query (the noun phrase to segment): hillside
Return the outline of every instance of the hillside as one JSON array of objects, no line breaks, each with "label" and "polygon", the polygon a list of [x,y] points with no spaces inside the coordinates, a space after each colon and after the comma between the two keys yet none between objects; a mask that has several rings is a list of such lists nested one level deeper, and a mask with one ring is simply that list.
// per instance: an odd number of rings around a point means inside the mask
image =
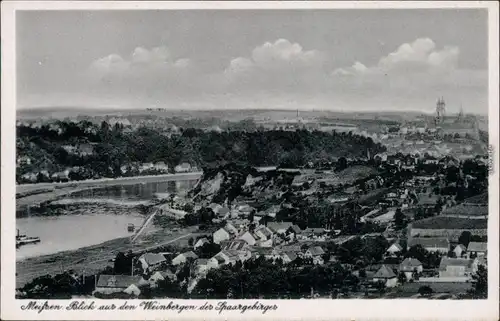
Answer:
[{"label": "hillside", "polygon": [[230,202],[239,196],[244,196],[271,195],[284,186],[290,186],[296,173],[278,171],[258,172],[255,168],[247,166],[243,166],[232,163],[217,168],[205,169],[203,175],[195,186],[190,192],[196,202],[214,203],[224,203],[226,200]]},{"label": "hillside", "polygon": [[[44,169],[51,173],[77,166],[81,167],[81,178],[118,177],[123,175],[121,167],[150,162],[165,162],[171,169],[184,161],[199,168],[214,168],[232,162],[245,166],[277,166],[296,168],[311,162],[332,161],[340,157],[364,157],[368,149],[373,153],[383,152],[386,148],[369,138],[348,133],[330,133],[303,130],[291,131],[274,130],[270,131],[244,131],[236,130],[220,132],[206,131],[191,128],[183,129],[175,133],[142,128],[133,131],[118,124],[112,126],[105,122],[98,126],[88,122],[82,121],[77,123],[71,122],[58,122],[52,125],[46,125],[39,127],[32,127],[21,125],[17,127],[17,158],[30,158],[30,163],[19,166],[17,172],[18,176],[28,173],[36,174]],[[79,146],[91,145],[92,152],[82,155]],[[72,152],[72,148],[77,148],[78,153]]]}]

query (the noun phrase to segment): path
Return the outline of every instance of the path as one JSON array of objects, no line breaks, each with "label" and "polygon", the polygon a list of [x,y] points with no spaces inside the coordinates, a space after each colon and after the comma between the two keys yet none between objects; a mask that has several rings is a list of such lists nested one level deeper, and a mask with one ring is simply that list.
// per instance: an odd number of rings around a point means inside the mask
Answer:
[{"label": "path", "polygon": [[155,209],[143,223],[140,228],[139,228],[131,239],[132,244],[140,235],[144,230],[146,227],[152,220],[158,212],[160,212],[159,208]]}]

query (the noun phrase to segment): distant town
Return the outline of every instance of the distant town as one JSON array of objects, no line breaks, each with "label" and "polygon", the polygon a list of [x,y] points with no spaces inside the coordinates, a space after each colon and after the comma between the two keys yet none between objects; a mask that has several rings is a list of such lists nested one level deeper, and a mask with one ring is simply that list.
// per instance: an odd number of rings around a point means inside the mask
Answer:
[{"label": "distant town", "polygon": [[[155,109],[111,115],[79,116],[56,119],[19,118],[17,125],[17,217],[29,226],[30,219],[47,216],[67,216],[87,212],[139,213],[141,224],[123,222],[120,238],[103,240],[102,244],[87,244],[60,252],[32,255],[17,261],[17,298],[24,298],[272,298],[390,298],[479,299],[487,296],[488,150],[488,139],[481,116],[460,113],[447,115],[445,98],[438,98],[435,115],[417,114],[406,117],[382,113],[378,116],[305,111],[251,111],[241,119],[218,119],[216,111],[200,113],[197,117],[162,115],[168,111]],[[19,250],[42,248],[45,238],[21,230],[16,237]]]}]

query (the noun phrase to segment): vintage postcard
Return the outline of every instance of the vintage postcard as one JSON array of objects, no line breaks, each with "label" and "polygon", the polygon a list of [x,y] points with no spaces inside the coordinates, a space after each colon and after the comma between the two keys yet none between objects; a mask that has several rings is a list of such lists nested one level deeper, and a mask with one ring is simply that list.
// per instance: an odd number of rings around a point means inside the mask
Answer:
[{"label": "vintage postcard", "polygon": [[120,2],[10,1],[2,3],[1,214],[1,319],[12,320],[493,320],[499,319],[499,99],[498,2]]}]

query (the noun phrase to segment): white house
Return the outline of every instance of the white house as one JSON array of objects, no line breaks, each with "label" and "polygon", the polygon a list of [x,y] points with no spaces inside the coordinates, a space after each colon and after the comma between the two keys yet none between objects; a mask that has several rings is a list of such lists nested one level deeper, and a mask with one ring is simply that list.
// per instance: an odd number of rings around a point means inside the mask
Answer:
[{"label": "white house", "polygon": [[390,256],[396,256],[401,253],[402,249],[401,245],[398,243],[393,243],[386,251],[386,253]]},{"label": "white house", "polygon": [[138,259],[141,264],[143,271],[152,271],[160,266],[161,266],[162,263],[166,262],[166,260],[164,256],[160,254],[154,253],[146,253],[142,255]]},{"label": "white house", "polygon": [[256,244],[256,240],[255,238],[250,232],[246,231],[240,237],[239,235],[239,239],[245,241],[248,245],[252,246]]},{"label": "white house", "polygon": [[195,250],[201,247],[205,244],[211,242],[205,237],[198,239],[197,241],[194,245],[193,247]]},{"label": "white house", "polygon": [[480,256],[486,256],[487,252],[487,243],[485,242],[470,242],[467,248],[467,254],[468,258],[472,258]]},{"label": "white house", "polygon": [[187,262],[188,259],[191,259],[196,260],[198,257],[194,252],[190,251],[188,252],[182,253],[177,256],[173,259],[172,260],[172,265],[179,265],[184,263]]},{"label": "white house", "polygon": [[460,244],[458,244],[453,250],[453,251],[458,259],[459,258],[463,256],[467,251],[466,247],[464,245]]},{"label": "white house", "polygon": [[223,241],[228,240],[231,238],[231,233],[224,228],[220,228],[220,229],[213,233],[213,239],[214,243],[219,244]]},{"label": "white house", "polygon": [[181,173],[190,172],[191,170],[191,165],[188,163],[184,162],[176,166],[175,167],[174,169],[176,173]]},{"label": "white house", "polygon": [[258,228],[257,228],[254,233],[259,239],[263,241],[268,240],[272,238],[273,233],[268,227],[262,226]]},{"label": "white house", "polygon": [[156,287],[158,283],[159,282],[168,279],[173,282],[174,281],[177,279],[176,275],[169,270],[165,270],[167,271],[157,271],[152,275],[151,276],[148,281],[149,281],[151,287]]},{"label": "white house", "polygon": [[442,257],[439,268],[439,278],[448,277],[462,277],[470,275],[472,271],[473,267],[473,260],[462,258],[454,258]]},{"label": "white house", "polygon": [[234,236],[238,234],[238,228],[235,227],[232,223],[228,222],[225,226],[224,229]]},{"label": "white house", "polygon": [[393,287],[397,285],[397,277],[393,270],[389,268],[385,265],[382,265],[378,271],[374,274],[373,279],[374,282],[383,281],[386,287]]},{"label": "white house", "polygon": [[292,222],[270,222],[267,224],[267,228],[271,230],[273,232],[279,234],[285,234],[286,232],[293,224]]},{"label": "white house", "polygon": [[141,293],[140,286],[147,283],[141,276],[115,275],[100,275],[98,279],[94,293],[96,292],[106,294],[120,293],[122,292],[130,294],[137,296]]},{"label": "white house", "polygon": [[305,252],[304,257],[309,258],[316,258],[320,257],[325,254],[325,252],[321,246],[313,246],[315,247],[311,247]]},{"label": "white house", "polygon": [[283,252],[281,256],[282,259],[285,264],[289,263],[293,261],[297,258],[297,254],[293,252]]},{"label": "white house", "polygon": [[414,258],[406,258],[400,265],[399,270],[404,273],[407,279],[408,280],[412,280],[414,275],[414,273],[422,273],[423,269],[423,265],[422,264],[418,259]]}]

